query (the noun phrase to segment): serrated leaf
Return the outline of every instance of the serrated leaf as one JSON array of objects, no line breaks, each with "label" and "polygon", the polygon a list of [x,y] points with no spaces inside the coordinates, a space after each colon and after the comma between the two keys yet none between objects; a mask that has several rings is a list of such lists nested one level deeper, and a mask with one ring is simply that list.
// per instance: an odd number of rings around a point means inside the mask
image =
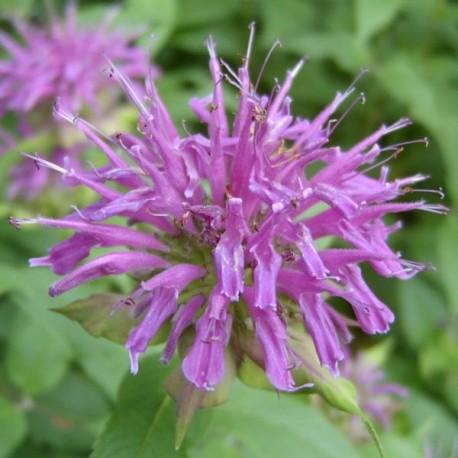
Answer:
[{"label": "serrated leaf", "polygon": [[22,411],[18,407],[2,396],[0,396],[0,456],[1,458],[10,456],[10,452],[20,443],[25,436],[27,431],[27,426],[25,417]]},{"label": "serrated leaf", "polygon": [[[119,303],[125,296],[112,293],[97,293],[85,299],[81,299],[73,302],[63,307],[53,309],[51,310],[63,315],[72,320],[77,322],[90,334],[95,337],[103,337],[107,339],[120,344],[124,344],[128,338],[130,331],[142,320],[143,314],[133,319],[128,308],[122,308],[113,313],[113,306]],[[150,345],[160,343],[167,337],[170,326],[170,323],[165,323],[159,330],[150,342]]]}]

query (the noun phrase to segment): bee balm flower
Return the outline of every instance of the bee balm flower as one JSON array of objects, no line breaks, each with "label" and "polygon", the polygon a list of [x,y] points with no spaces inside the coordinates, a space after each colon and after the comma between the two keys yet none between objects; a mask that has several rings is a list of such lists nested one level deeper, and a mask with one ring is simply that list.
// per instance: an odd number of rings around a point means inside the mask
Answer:
[{"label": "bee balm flower", "polygon": [[[255,93],[249,74],[252,33],[245,61],[237,73],[219,61],[212,40],[207,41],[214,92],[204,99],[191,99],[191,107],[201,121],[208,126],[208,135],[178,133],[152,81],[148,81],[148,104],[135,91],[128,79],[113,65],[112,73],[138,109],[140,136],[119,133],[111,139],[101,138],[97,130],[58,104],[54,114],[76,124],[106,154],[108,164],[97,170],[81,171],[60,167],[38,158],[39,164],[59,170],[68,182],[93,189],[101,199],[63,219],[12,220],[15,225],[34,223],[73,230],[75,235],[53,247],[45,257],[31,260],[31,266],[50,266],[55,273],[65,276],[49,288],[54,297],[93,279],[141,270],[142,280],[137,289],[113,308],[130,307],[134,316],[142,316],[141,322],[133,328],[126,344],[131,356],[132,373],[138,370],[138,359],[161,327],[170,320],[171,326],[162,361],[169,362],[183,333],[194,329],[194,339],[183,358],[182,371],[187,380],[202,390],[211,390],[225,378],[225,356],[230,348],[237,365],[244,358],[250,358],[263,369],[274,388],[291,392],[298,388],[291,370],[301,366],[301,359],[290,343],[289,328],[301,326],[310,334],[320,360],[335,376],[350,336],[350,322],[370,334],[387,332],[395,315],[375,295],[362,277],[360,263],[368,263],[381,276],[407,279],[427,266],[405,260],[387,244],[389,235],[400,228],[399,222],[388,227],[383,216],[415,210],[445,213],[444,207],[419,201],[394,201],[426,176],[420,174],[390,182],[383,155],[398,148],[379,146],[380,139],[409,124],[407,118],[380,128],[348,149],[330,145],[335,110],[354,92],[353,86],[338,95],[317,117],[311,120],[293,116],[288,92],[303,62],[287,73],[283,84],[277,84],[269,96]],[[222,90],[227,79],[239,90],[239,104],[232,126],[227,119]],[[317,242],[328,235],[345,242],[345,248],[320,248]],[[328,299],[334,296],[344,299],[350,305],[345,315],[333,308]],[[94,247],[122,247],[88,261],[84,261]],[[380,168],[379,177],[371,177],[367,171]],[[319,163],[321,167],[313,173],[311,166]],[[131,226],[118,223],[121,217]],[[115,215],[117,223],[108,222]]]},{"label": "bee balm flower", "polygon": [[[13,112],[17,118],[18,130],[16,136],[0,129],[0,151],[11,150],[16,144],[15,136],[21,139],[38,136],[38,146],[43,137],[49,134],[55,137],[47,143],[57,143],[51,156],[53,161],[62,164],[64,158],[68,156],[73,164],[78,164],[74,159],[84,148],[65,138],[63,144],[59,144],[67,134],[60,132],[52,121],[52,107],[57,97],[74,112],[94,112],[100,120],[106,120],[108,112],[116,106],[122,93],[114,80],[105,72],[106,64],[104,53],[108,54],[127,77],[138,79],[146,76],[149,61],[142,50],[132,45],[132,38],[124,37],[118,32],[110,32],[108,28],[114,14],[109,14],[97,29],[83,29],[76,25],[76,2],[70,2],[67,7],[65,20],[61,21],[57,16],[51,16],[49,26],[42,28],[17,20],[12,23],[19,35],[18,42],[5,32],[0,32],[0,45],[8,54],[0,63],[0,119],[6,112]],[[36,165],[23,163],[12,170],[10,196],[24,195],[32,198],[50,181],[44,170],[39,174],[33,174]],[[151,67],[152,76],[157,76],[157,69]],[[48,123],[42,121],[49,118]]]},{"label": "bee balm flower", "polygon": [[101,109],[103,102],[100,92],[114,90],[112,96],[120,93],[102,70],[106,64],[104,53],[108,53],[128,77],[140,77],[145,75],[147,58],[141,50],[130,45],[131,39],[123,37],[117,32],[109,32],[108,27],[113,18],[112,14],[108,15],[97,29],[87,30],[78,27],[76,21],[76,2],[70,2],[67,7],[65,20],[61,21],[58,17],[52,16],[47,27],[41,28],[23,21],[15,20],[13,24],[19,35],[20,41],[15,41],[11,35],[0,32],[0,46],[10,55],[0,61],[0,113],[11,110],[17,113],[28,113],[37,108],[46,104],[51,108],[57,96],[71,109],[77,111],[89,106],[93,110]]}]

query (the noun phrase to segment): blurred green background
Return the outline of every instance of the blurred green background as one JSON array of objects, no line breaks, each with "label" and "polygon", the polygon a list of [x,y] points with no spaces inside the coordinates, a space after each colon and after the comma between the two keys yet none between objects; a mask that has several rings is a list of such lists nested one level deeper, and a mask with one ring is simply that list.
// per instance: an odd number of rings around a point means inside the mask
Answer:
[{"label": "blurred green background", "polygon": [[[211,34],[216,41],[219,54],[236,68],[245,52],[249,23],[255,20],[257,32],[251,70],[256,76],[272,43],[279,38],[283,46],[273,54],[262,77],[261,90],[269,91],[276,76],[281,80],[302,56],[309,57],[292,90],[294,114],[313,117],[340,91],[347,89],[362,67],[371,71],[358,82],[358,90],[366,94],[366,103],[355,107],[336,131],[332,143],[347,146],[355,143],[381,125],[408,115],[415,124],[389,137],[392,144],[428,136],[430,146],[412,145],[390,164],[392,178],[421,172],[432,176],[424,187],[445,190],[445,203],[451,210],[447,217],[419,212],[404,217],[405,229],[394,236],[392,244],[408,258],[431,263],[437,268],[406,282],[380,279],[367,273],[376,292],[395,312],[398,319],[387,337],[357,336],[355,346],[367,350],[386,370],[388,380],[408,386],[410,393],[389,432],[380,432],[387,458],[422,457],[433,458],[458,457],[458,212],[458,2],[450,0],[216,0],[125,0],[113,26],[139,35],[139,45],[152,51],[154,61],[162,68],[159,90],[178,125],[194,123],[187,103],[191,96],[203,96],[212,90],[205,39]],[[378,453],[371,442],[351,441],[341,424],[311,406],[306,396],[257,392],[237,384],[228,404],[211,412],[200,412],[180,451],[173,450],[173,407],[160,390],[161,379],[170,370],[159,365],[155,357],[145,360],[136,379],[126,376],[117,400],[119,384],[128,370],[128,354],[121,346],[89,336],[76,324],[48,310],[102,289],[100,285],[86,286],[55,300],[47,297],[47,288],[54,278],[44,269],[27,269],[27,258],[43,255],[63,234],[34,227],[17,231],[6,222],[9,215],[46,214],[47,202],[27,203],[6,201],[7,167],[18,159],[4,156],[0,161],[0,457],[35,457],[68,458],[88,456],[97,437],[96,457],[292,457],[373,457]],[[45,14],[44,1],[24,0],[16,3],[0,0],[1,27],[11,31],[7,19],[12,14],[41,23]],[[113,1],[79,1],[79,19],[84,26],[96,25]],[[440,199],[431,193],[414,195],[436,203]],[[130,445],[118,440],[126,431],[130,433]],[[122,289],[122,279],[110,281],[110,287]],[[100,433],[110,416],[111,430]],[[150,33],[157,37],[151,45]],[[54,2],[62,9],[65,2]]]}]

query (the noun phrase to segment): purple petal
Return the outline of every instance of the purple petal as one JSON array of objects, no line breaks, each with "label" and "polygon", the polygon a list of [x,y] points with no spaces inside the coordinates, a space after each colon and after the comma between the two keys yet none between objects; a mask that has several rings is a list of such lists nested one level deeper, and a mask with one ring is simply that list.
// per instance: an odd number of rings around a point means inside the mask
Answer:
[{"label": "purple petal", "polygon": [[109,275],[118,275],[133,270],[143,268],[154,269],[167,267],[168,263],[161,258],[157,256],[143,252],[120,252],[103,255],[93,260],[78,268],[68,275],[51,286],[49,292],[51,296],[56,296],[61,294],[70,289],[92,280]]},{"label": "purple petal", "polygon": [[332,319],[328,312],[328,307],[322,298],[320,294],[300,294],[299,303],[304,321],[313,340],[321,363],[330,369],[332,374],[336,376],[339,374],[338,367],[338,362],[344,359],[345,354],[342,350]]},{"label": "purple petal", "polygon": [[260,343],[263,349],[265,370],[268,377],[274,387],[280,390],[287,391],[295,391],[294,380],[291,374],[292,363],[288,346],[288,338],[285,325],[282,322],[276,311],[270,308],[266,308],[262,309],[255,305],[253,291],[247,290],[244,297],[248,305],[249,311],[255,325],[256,336]]},{"label": "purple petal", "polygon": [[150,291],[160,286],[165,286],[170,288],[174,288],[180,291],[193,281],[206,275],[207,271],[202,267],[195,265],[183,263],[173,266],[158,274],[148,281],[142,282],[141,286],[143,290]]},{"label": "purple petal", "polygon": [[256,264],[253,274],[254,278],[254,292],[255,298],[254,302],[255,306],[264,309],[269,307],[275,309],[277,302],[276,286],[278,273],[279,273],[282,261],[282,257],[277,253],[273,246],[271,239],[271,230],[261,230],[260,233],[256,236],[250,250],[253,254]]},{"label": "purple petal", "polygon": [[149,343],[159,329],[169,317],[173,315],[177,308],[177,301],[178,293],[175,289],[160,287],[152,291],[150,304],[147,312],[141,323],[135,328],[131,332],[125,346],[129,350],[131,362],[131,372],[135,375],[138,371],[138,356],[146,351]]},{"label": "purple petal", "polygon": [[347,218],[353,217],[357,215],[360,209],[359,205],[349,197],[344,194],[341,190],[330,185],[323,183],[319,183],[314,189],[314,193],[318,198],[326,203],[330,206],[337,209],[341,214]]},{"label": "purple petal", "polygon": [[346,299],[351,304],[360,326],[363,331],[369,334],[381,333],[385,333],[389,330],[389,326],[394,320],[394,315],[389,308],[376,297],[364,281],[362,277],[360,268],[355,265],[350,265],[341,269],[341,273],[348,288],[346,292],[342,293],[342,297]]},{"label": "purple petal", "polygon": [[242,246],[244,223],[241,199],[236,198],[228,199],[227,206],[226,229],[214,251],[215,265],[220,292],[232,300],[238,300],[239,293],[243,291],[244,279],[244,251]]},{"label": "purple petal", "polygon": [[286,222],[282,224],[283,231],[282,235],[289,241],[295,243],[299,250],[300,251],[303,264],[308,274],[317,279],[324,279],[327,275],[327,270],[319,254],[309,230],[304,224],[296,223]]},{"label": "purple petal", "polygon": [[192,322],[195,316],[205,299],[204,295],[199,295],[194,297],[188,302],[180,307],[179,311],[174,315],[172,328],[164,349],[161,360],[164,364],[169,362],[175,353],[178,341],[183,332]]},{"label": "purple petal", "polygon": [[228,298],[217,293],[213,293],[210,298],[210,302],[201,318],[198,321],[196,327],[196,336],[193,344],[183,361],[182,368],[185,377],[199,389],[210,391],[223,379],[225,372],[225,362],[224,357],[225,349],[229,340],[232,323],[232,316],[226,313],[227,307],[229,302]]},{"label": "purple petal", "polygon": [[82,260],[89,256],[91,249],[99,244],[96,238],[90,235],[84,234],[76,234],[71,237],[53,246],[49,251],[49,255],[44,257],[30,259],[28,264],[32,267],[45,266],[50,266],[52,272],[58,275],[63,275],[67,274]]}]

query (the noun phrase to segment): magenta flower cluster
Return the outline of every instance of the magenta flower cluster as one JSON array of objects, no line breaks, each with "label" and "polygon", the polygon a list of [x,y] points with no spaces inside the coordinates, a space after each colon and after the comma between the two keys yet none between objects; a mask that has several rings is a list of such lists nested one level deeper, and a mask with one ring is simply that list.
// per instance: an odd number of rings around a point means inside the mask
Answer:
[{"label": "magenta flower cluster", "polygon": [[106,64],[103,53],[108,53],[127,76],[136,78],[145,75],[146,59],[142,50],[131,46],[131,38],[125,38],[118,32],[109,32],[108,28],[113,15],[107,15],[105,19],[96,29],[84,30],[77,26],[76,3],[71,1],[67,7],[65,21],[54,15],[49,18],[49,27],[41,28],[16,19],[13,24],[19,35],[19,41],[4,32],[0,32],[0,45],[9,55],[6,59],[0,60],[0,115],[9,110],[19,113],[27,113],[46,102],[51,108],[57,95],[71,109],[77,111],[87,104],[93,111],[101,106],[100,91],[110,85],[114,88],[114,94],[120,93],[102,71]]},{"label": "magenta flower cluster", "polygon": [[[402,408],[402,404],[400,400],[407,397],[410,394],[406,387],[396,383],[390,383],[385,380],[385,374],[381,367],[368,359],[363,353],[359,352],[346,358],[343,363],[341,369],[341,375],[347,379],[352,381],[356,387],[358,403],[364,412],[379,423],[386,430],[390,430],[392,416]],[[351,435],[356,439],[363,439],[368,437],[368,432],[363,426],[360,417],[353,416],[349,426]]]},{"label": "magenta flower cluster", "polygon": [[[408,279],[427,266],[405,260],[388,246],[388,238],[401,224],[386,225],[384,216],[417,210],[445,213],[444,207],[419,201],[394,201],[427,177],[421,174],[389,181],[386,160],[398,151],[398,145],[380,147],[381,138],[410,124],[406,118],[380,128],[348,149],[332,146],[330,137],[337,123],[332,119],[340,105],[354,93],[354,86],[340,94],[312,120],[293,116],[288,92],[303,62],[287,73],[283,84],[276,83],[270,95],[257,95],[249,73],[252,36],[242,65],[237,72],[218,59],[212,39],[207,41],[214,92],[204,99],[192,99],[190,105],[199,120],[208,127],[208,134],[178,132],[152,81],[148,81],[146,100],[138,95],[126,76],[113,65],[112,74],[138,109],[140,135],[120,133],[108,138],[59,103],[54,114],[75,124],[105,153],[108,162],[103,167],[80,172],[34,157],[39,164],[60,171],[67,183],[88,187],[97,193],[100,200],[61,219],[12,220],[15,225],[30,223],[73,230],[75,234],[50,249],[48,256],[31,260],[31,266],[47,266],[63,277],[49,289],[54,297],[82,284],[109,275],[141,272],[139,287],[113,308],[127,307],[140,320],[125,344],[130,353],[132,373],[138,371],[138,360],[160,328],[167,322],[172,322],[161,360],[168,362],[174,354],[181,336],[193,330],[193,340],[181,363],[184,377],[201,390],[211,390],[224,379],[227,347],[243,352],[238,335],[251,335],[261,350],[261,360],[256,360],[276,389],[290,391],[298,388],[292,372],[302,364],[290,343],[289,327],[303,326],[312,338],[321,363],[336,376],[351,335],[348,327],[358,325],[366,334],[386,333],[395,317],[389,308],[377,298],[363,278],[360,263],[367,263],[381,276]],[[238,108],[230,124],[223,96],[223,87],[227,82],[238,89]],[[321,248],[319,240],[330,236],[341,241],[340,248]],[[344,314],[329,303],[331,297],[342,298],[349,306]],[[86,261],[93,248],[109,247],[108,252]],[[236,356],[236,362],[250,356],[250,350]]]},{"label": "magenta flower cluster", "polygon": [[[18,126],[17,133],[13,134],[5,129],[0,129],[0,153],[14,148],[18,141],[52,132],[56,143],[53,153],[48,155],[55,162],[62,164],[67,156],[74,166],[78,165],[77,158],[83,149],[82,145],[72,144],[56,127],[52,119],[52,107],[57,97],[71,110],[77,112],[81,110],[97,114],[98,119],[104,119],[108,110],[112,110],[118,103],[122,94],[117,83],[105,72],[108,66],[103,53],[109,53],[111,58],[127,77],[144,80],[148,65],[147,55],[141,49],[132,45],[133,37],[125,37],[118,32],[110,32],[109,27],[114,17],[112,13],[108,14],[96,29],[83,29],[77,25],[76,1],[67,5],[64,21],[54,13],[50,15],[47,27],[41,28],[30,23],[18,20],[12,20],[18,38],[0,31],[0,46],[7,54],[0,62],[0,119],[10,112],[15,114]],[[29,161],[11,169],[10,196],[24,195],[30,198],[38,194],[50,180],[49,173],[33,173],[36,166]],[[151,66],[152,75],[157,76],[158,70]]]}]

